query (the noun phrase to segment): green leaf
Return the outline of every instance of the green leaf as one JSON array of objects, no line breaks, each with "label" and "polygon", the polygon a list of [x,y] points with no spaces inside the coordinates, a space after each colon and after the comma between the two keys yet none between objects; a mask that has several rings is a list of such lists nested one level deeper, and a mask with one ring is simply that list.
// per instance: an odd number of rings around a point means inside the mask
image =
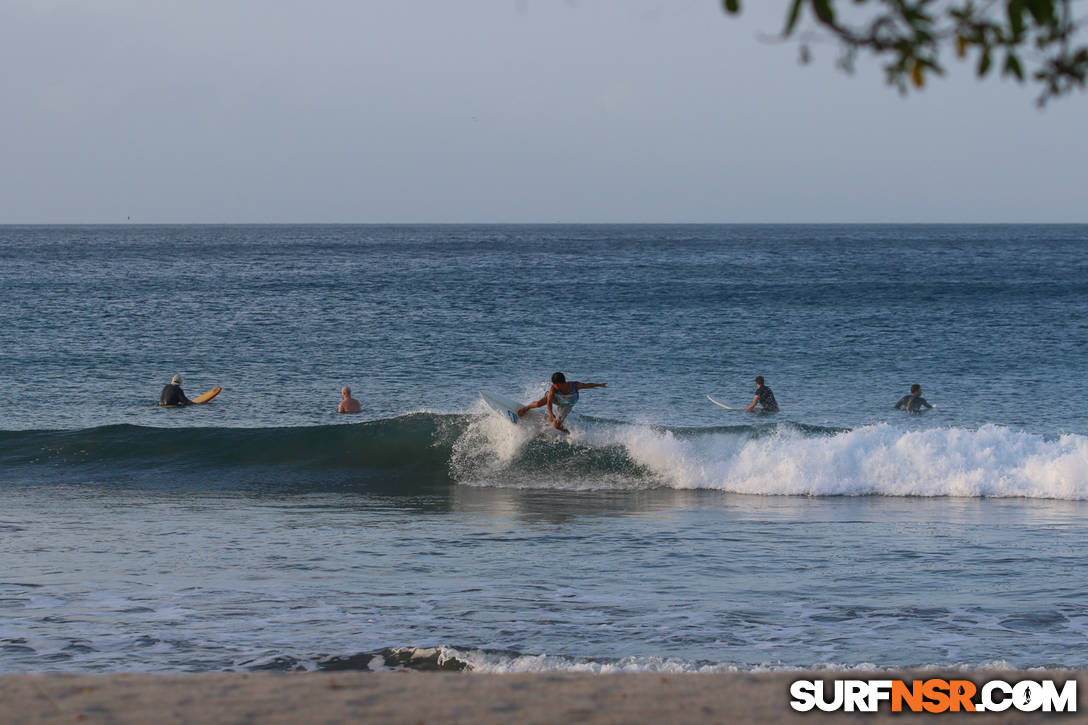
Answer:
[{"label": "green leaf", "polygon": [[1011,75],[1016,77],[1018,81],[1023,82],[1024,78],[1023,69],[1017,56],[1011,53],[1009,53],[1006,57],[1003,71],[1004,75]]},{"label": "green leaf", "polygon": [[1036,23],[1041,25],[1050,24],[1056,16],[1055,5],[1054,0],[1024,0],[1027,9]]},{"label": "green leaf", "polygon": [[740,4],[739,0],[723,0],[723,6],[725,11],[730,14],[735,14],[739,13],[740,9]]},{"label": "green leaf", "polygon": [[832,25],[834,22],[834,14],[830,0],[812,0],[814,13],[821,22],[827,25]]},{"label": "green leaf", "polygon": [[786,26],[782,35],[788,36],[792,33],[799,19],[801,7],[803,0],[794,0],[788,17]]},{"label": "green leaf", "polygon": [[1008,0],[1006,8],[1009,22],[1014,38],[1018,38],[1022,36],[1025,27],[1024,22],[1024,6],[1022,0]]},{"label": "green leaf", "polygon": [[987,48],[983,52],[978,64],[977,75],[981,77],[986,75],[990,68],[992,63],[991,51]]}]

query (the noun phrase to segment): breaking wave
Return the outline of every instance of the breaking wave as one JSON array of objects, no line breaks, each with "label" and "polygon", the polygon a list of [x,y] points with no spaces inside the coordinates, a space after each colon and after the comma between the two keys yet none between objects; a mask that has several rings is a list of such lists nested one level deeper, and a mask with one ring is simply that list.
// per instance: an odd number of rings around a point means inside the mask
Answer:
[{"label": "breaking wave", "polygon": [[880,424],[850,430],[802,425],[784,421],[711,428],[672,428],[587,418],[576,419],[570,437],[530,426],[513,426],[497,416],[416,414],[354,424],[283,428],[158,428],[118,425],[70,431],[0,431],[0,481],[8,484],[28,481],[166,482],[184,487],[189,480],[214,481],[221,487],[253,481],[332,482],[390,486],[406,493],[423,487],[457,485],[568,490],[705,489],[744,494],[826,496],[844,495],[1018,497],[1088,500],[1088,436],[1072,434],[1051,438],[994,425],[973,429],[950,427],[919,430]]}]

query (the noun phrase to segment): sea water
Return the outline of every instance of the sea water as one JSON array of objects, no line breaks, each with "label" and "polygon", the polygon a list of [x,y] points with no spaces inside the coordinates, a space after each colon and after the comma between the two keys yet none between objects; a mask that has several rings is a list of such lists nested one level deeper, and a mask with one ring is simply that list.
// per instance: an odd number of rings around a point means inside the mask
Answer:
[{"label": "sea water", "polygon": [[[1088,666],[1088,225],[524,226],[0,226],[0,671],[175,671],[432,667],[486,671],[697,671],[914,666]],[[486,411],[478,389],[526,402],[541,396],[553,371],[609,387],[583,391],[568,436],[539,437]],[[190,396],[220,384],[224,392],[208,405],[168,410],[153,405],[175,372]],[[765,417],[713,406],[706,394],[739,408],[752,401],[757,374],[774,390],[782,411]],[[892,409],[914,382],[937,408],[917,416]],[[360,417],[335,414],[343,384],[363,403]]]}]

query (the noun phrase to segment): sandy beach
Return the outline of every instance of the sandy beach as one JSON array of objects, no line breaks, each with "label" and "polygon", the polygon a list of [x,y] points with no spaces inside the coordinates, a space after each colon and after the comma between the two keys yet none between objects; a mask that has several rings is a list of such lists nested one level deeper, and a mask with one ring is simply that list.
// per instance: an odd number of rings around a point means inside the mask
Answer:
[{"label": "sandy beach", "polygon": [[[399,672],[375,673],[350,672],[305,674],[241,673],[212,673],[175,675],[121,674],[78,676],[55,674],[19,674],[0,677],[0,711],[4,725],[33,725],[49,723],[336,723],[357,722],[422,723],[699,723],[800,721],[812,717],[825,721],[841,719],[904,723],[930,721],[931,715],[897,714],[794,713],[789,706],[789,684],[797,678],[814,676],[796,672],[709,674],[488,674]],[[1068,671],[938,673],[921,672],[841,674],[850,678],[908,679],[937,677],[982,680],[1055,679],[1061,683],[1075,674]],[[983,714],[987,722],[1031,722],[1056,717],[1052,714],[1012,712]],[[1088,714],[1058,715],[1064,722],[1088,722]],[[941,722],[959,721],[979,714],[942,714]],[[1077,671],[1078,689],[1083,692],[1088,673]]]}]

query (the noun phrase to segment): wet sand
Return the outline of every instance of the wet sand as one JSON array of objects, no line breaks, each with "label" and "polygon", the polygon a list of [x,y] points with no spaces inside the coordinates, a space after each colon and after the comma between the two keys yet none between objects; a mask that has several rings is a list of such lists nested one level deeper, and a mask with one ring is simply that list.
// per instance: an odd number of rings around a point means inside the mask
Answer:
[{"label": "wet sand", "polygon": [[[0,721],[7,725],[50,723],[302,723],[309,725],[356,722],[415,723],[695,723],[768,723],[810,720],[912,723],[933,721],[933,714],[796,713],[789,707],[789,684],[798,678],[830,677],[796,672],[708,674],[492,674],[393,672],[380,673],[344,672],[299,674],[249,673],[63,675],[59,674],[19,674],[0,677]],[[890,679],[1005,679],[1078,679],[1078,695],[1084,692],[1088,671],[972,672],[926,672],[839,673],[839,677]],[[1035,713],[942,714],[940,722],[1032,722],[1059,718],[1062,723],[1088,722],[1083,713],[1062,715]]]}]

